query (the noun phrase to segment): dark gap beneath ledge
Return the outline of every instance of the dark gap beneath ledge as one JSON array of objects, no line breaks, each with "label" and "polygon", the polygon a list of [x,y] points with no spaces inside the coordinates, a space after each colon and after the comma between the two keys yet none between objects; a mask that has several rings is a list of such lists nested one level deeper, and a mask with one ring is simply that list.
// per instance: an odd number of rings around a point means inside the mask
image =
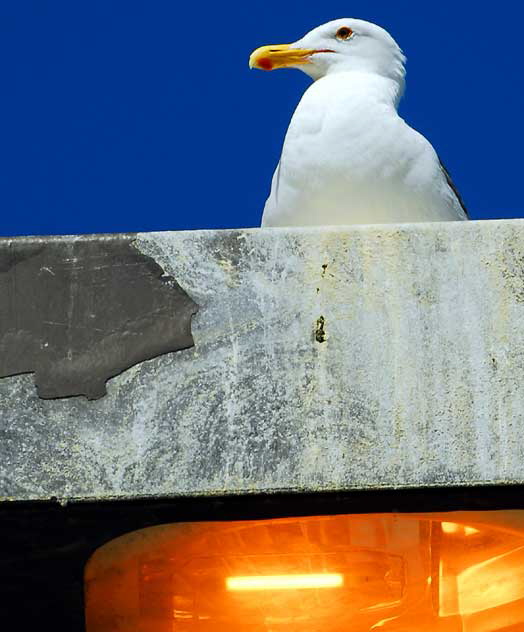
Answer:
[{"label": "dark gap beneath ledge", "polygon": [[0,502],[0,532],[2,547],[0,554],[0,577],[1,611],[4,621],[16,621],[17,630],[51,629],[55,632],[84,632],[83,568],[90,555],[102,544],[129,531],[159,524],[172,522],[274,518],[288,516],[346,513],[403,512],[470,510],[524,509],[524,486],[407,489],[401,490],[352,491],[347,493],[285,494],[162,499],[73,502],[63,506],[56,501],[42,502]]}]

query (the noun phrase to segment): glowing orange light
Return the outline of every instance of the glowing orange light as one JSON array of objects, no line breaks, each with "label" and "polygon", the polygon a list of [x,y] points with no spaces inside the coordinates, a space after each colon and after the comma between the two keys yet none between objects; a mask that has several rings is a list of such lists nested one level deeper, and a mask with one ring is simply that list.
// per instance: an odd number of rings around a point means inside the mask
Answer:
[{"label": "glowing orange light", "polygon": [[343,585],[343,575],[339,574],[306,574],[302,575],[288,575],[229,577],[226,580],[226,586],[228,590],[233,591],[287,590],[339,587]]},{"label": "glowing orange light", "polygon": [[85,572],[87,632],[321,632],[359,632],[364,629],[391,632],[513,632],[524,630],[524,511],[502,512],[459,512],[439,514],[384,514],[316,516],[266,520],[177,524],[154,527],[122,536],[100,548],[89,561]]},{"label": "glowing orange light", "polygon": [[464,530],[466,536],[473,535],[480,533],[481,532],[477,529],[472,527],[466,526],[465,525]]},{"label": "glowing orange light", "polygon": [[480,532],[479,530],[473,527],[455,523],[451,522],[442,522],[441,525],[443,532],[447,534],[463,534],[467,536],[476,534]]}]

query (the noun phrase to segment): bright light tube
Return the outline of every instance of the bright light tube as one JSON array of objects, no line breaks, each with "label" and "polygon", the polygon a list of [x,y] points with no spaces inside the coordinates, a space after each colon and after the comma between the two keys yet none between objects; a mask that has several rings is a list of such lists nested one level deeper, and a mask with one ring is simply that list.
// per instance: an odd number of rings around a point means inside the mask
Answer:
[{"label": "bright light tube", "polygon": [[248,576],[230,577],[226,578],[226,586],[228,591],[252,591],[275,590],[327,588],[339,587],[343,585],[343,574],[306,574],[300,575],[286,575]]}]

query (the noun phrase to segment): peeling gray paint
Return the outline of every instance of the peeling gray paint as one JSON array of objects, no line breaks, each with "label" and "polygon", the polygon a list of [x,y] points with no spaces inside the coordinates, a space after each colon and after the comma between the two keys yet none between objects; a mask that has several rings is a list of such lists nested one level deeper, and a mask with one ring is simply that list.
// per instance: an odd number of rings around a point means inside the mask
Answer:
[{"label": "peeling gray paint", "polygon": [[[195,347],[147,361],[108,381],[108,396],[93,403],[80,398],[44,402],[36,396],[27,375],[0,380],[1,441],[0,446],[0,486],[4,498],[93,498],[315,490],[338,490],[451,485],[524,483],[524,300],[524,221],[508,221],[310,229],[277,229],[138,234],[136,246],[176,279],[201,308],[193,320]],[[317,342],[318,318],[324,317],[325,342]]]},{"label": "peeling gray paint", "polygon": [[172,278],[164,277],[160,266],[134,248],[132,235],[92,236],[72,238],[42,238],[0,239],[0,378],[34,371],[39,397],[56,398],[83,394],[90,399],[96,399],[106,394],[105,381],[135,364],[168,352],[193,345],[190,328],[191,317],[198,307]]}]

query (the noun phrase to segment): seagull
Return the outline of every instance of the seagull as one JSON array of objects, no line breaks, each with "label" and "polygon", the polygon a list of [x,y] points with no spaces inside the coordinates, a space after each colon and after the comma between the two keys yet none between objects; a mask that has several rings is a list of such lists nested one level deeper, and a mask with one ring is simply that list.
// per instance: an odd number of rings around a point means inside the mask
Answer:
[{"label": "seagull", "polygon": [[302,70],[314,80],[303,96],[295,111],[286,134],[280,159],[272,180],[271,191],[264,208],[262,226],[340,225],[439,221],[468,219],[468,214],[460,195],[430,142],[402,119],[396,111],[405,87],[405,56],[391,35],[381,27],[364,20],[345,18],[322,24],[292,44],[264,46],[254,50],[249,61],[250,67],[265,70],[289,67]]}]

